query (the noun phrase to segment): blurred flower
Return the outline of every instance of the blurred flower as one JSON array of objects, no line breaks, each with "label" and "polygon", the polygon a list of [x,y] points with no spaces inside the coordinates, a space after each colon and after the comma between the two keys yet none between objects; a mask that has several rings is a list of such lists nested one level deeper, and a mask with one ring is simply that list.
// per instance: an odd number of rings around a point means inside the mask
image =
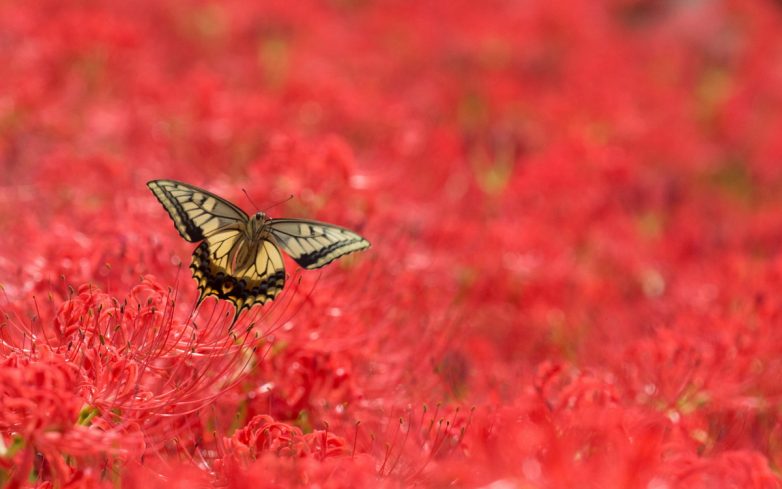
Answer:
[{"label": "blurred flower", "polygon": [[[396,3],[343,0],[184,2],[180,0],[76,3],[34,0],[0,3],[0,286],[0,487],[247,487],[311,486],[604,487],[778,487],[781,461],[782,283],[781,69],[782,3],[772,0],[725,1],[635,0],[532,2],[441,0]],[[316,271],[302,271],[289,261],[285,291],[272,303],[249,310],[232,329],[229,305],[211,298],[195,308],[196,289],[186,268],[194,245],[183,240],[143,185],[153,178],[175,178],[208,188],[252,212],[326,220],[358,230],[374,244],[371,250]]]}]

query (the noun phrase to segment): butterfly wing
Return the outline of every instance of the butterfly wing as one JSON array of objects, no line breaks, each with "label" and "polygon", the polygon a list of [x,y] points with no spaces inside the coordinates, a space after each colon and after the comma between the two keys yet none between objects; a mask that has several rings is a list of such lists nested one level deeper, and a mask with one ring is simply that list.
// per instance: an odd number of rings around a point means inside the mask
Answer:
[{"label": "butterfly wing", "polygon": [[324,266],[341,256],[368,248],[371,246],[367,240],[356,233],[347,229],[331,224],[316,221],[300,219],[270,219],[269,228],[271,234],[282,249],[288,253],[300,266],[306,269],[316,269]]},{"label": "butterfly wing", "polygon": [[194,252],[191,267],[201,293],[199,302],[209,295],[232,302],[236,308],[236,313],[257,303],[262,304],[274,298],[284,288],[285,274],[283,261],[279,249],[271,242],[265,239],[255,243],[247,240],[241,235],[236,239],[227,236],[220,242],[214,242],[213,238],[208,238]]},{"label": "butterfly wing", "polygon": [[152,180],[147,185],[169,214],[173,221],[177,230],[183,238],[190,242],[197,242],[214,235],[222,233],[229,229],[243,229],[249,217],[240,209],[226,200],[207,191],[191,185],[172,180]]}]

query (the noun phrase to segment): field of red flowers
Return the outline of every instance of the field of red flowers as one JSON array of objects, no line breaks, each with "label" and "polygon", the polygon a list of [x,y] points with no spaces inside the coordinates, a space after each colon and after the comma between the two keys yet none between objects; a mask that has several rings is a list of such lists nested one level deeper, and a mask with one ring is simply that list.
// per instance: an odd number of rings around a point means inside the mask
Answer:
[{"label": "field of red flowers", "polygon": [[[298,487],[643,488],[782,488],[782,2],[775,0],[504,0],[156,1],[31,0],[0,5],[0,488]],[[196,308],[197,288],[187,268],[194,245],[183,240],[144,183],[169,177],[207,188],[251,212],[329,221],[361,232],[374,246],[316,271],[303,271],[288,260],[288,286],[277,300],[245,313],[231,329],[231,305],[210,298]]]}]

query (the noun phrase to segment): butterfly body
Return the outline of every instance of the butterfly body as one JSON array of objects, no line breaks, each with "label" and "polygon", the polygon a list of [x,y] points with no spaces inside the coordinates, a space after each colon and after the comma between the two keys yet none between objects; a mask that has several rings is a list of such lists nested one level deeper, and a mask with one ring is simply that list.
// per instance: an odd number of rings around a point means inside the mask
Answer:
[{"label": "butterfly body", "polygon": [[261,211],[250,217],[232,203],[198,187],[171,180],[153,180],[147,184],[170,215],[180,235],[189,242],[202,242],[194,251],[190,267],[200,292],[198,303],[210,295],[233,302],[236,309],[235,320],[241,310],[274,299],[284,287],[286,275],[280,248],[284,250],[304,269],[320,268],[343,255],[368,248],[369,242],[354,232],[331,224],[301,219],[272,219]]}]

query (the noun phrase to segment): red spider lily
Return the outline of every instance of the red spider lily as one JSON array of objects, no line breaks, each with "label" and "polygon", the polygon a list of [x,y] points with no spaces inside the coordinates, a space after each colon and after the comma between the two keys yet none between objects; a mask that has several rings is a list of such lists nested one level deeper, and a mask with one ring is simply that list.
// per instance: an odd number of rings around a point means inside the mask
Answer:
[{"label": "red spider lily", "polygon": [[[184,2],[179,0],[73,3],[35,0],[0,3],[0,294],[0,486],[19,487],[429,487],[630,487],[664,489],[683,487],[779,487],[782,459],[780,418],[782,239],[780,54],[782,13],[778,0],[692,2],[635,0],[531,2],[444,0],[396,3],[343,0]],[[359,231],[374,244],[371,250],[316,271],[301,271],[289,260],[286,290],[272,303],[249,310],[231,327],[228,305],[211,298],[195,309],[197,290],[186,268],[193,245],[182,240],[143,183],[154,178],[176,178],[211,190],[250,211],[330,221]]]},{"label": "red spider lily", "polygon": [[22,476],[30,470],[35,452],[44,454],[56,481],[70,481],[71,467],[61,459],[60,452],[76,457],[100,454],[150,454],[169,443],[176,432],[179,438],[194,437],[193,428],[201,424],[196,412],[232,387],[252,359],[249,330],[229,335],[226,326],[231,321],[219,313],[192,317],[187,327],[172,319],[175,297],[148,280],[135,288],[124,302],[85,286],[61,307],[51,325],[27,327],[20,321],[11,321],[5,326],[4,348],[11,352],[5,372],[10,378],[4,385],[5,421],[0,425],[12,443],[30,446],[19,470]]},{"label": "red spider lily", "polygon": [[347,450],[347,442],[326,431],[313,432],[306,435],[297,427],[275,422],[270,416],[256,416],[246,424],[244,428],[237,431],[229,441],[231,447],[225,447],[233,456],[250,460],[257,459],[267,452],[280,456],[299,457],[313,456],[322,460],[328,457],[345,454]]},{"label": "red spider lily", "polygon": [[83,401],[72,389],[77,384],[79,373],[75,366],[63,361],[62,357],[45,353],[39,358],[34,359],[9,356],[2,369],[2,413],[0,417],[0,434],[4,449],[4,467],[10,487],[18,487],[34,471],[41,477],[64,483],[72,483],[83,475],[82,471],[74,468],[77,460],[84,466],[109,464],[111,460],[120,460],[130,453],[138,451],[141,440],[138,432],[129,427],[121,430],[107,424],[95,423],[91,426],[85,426]]}]

